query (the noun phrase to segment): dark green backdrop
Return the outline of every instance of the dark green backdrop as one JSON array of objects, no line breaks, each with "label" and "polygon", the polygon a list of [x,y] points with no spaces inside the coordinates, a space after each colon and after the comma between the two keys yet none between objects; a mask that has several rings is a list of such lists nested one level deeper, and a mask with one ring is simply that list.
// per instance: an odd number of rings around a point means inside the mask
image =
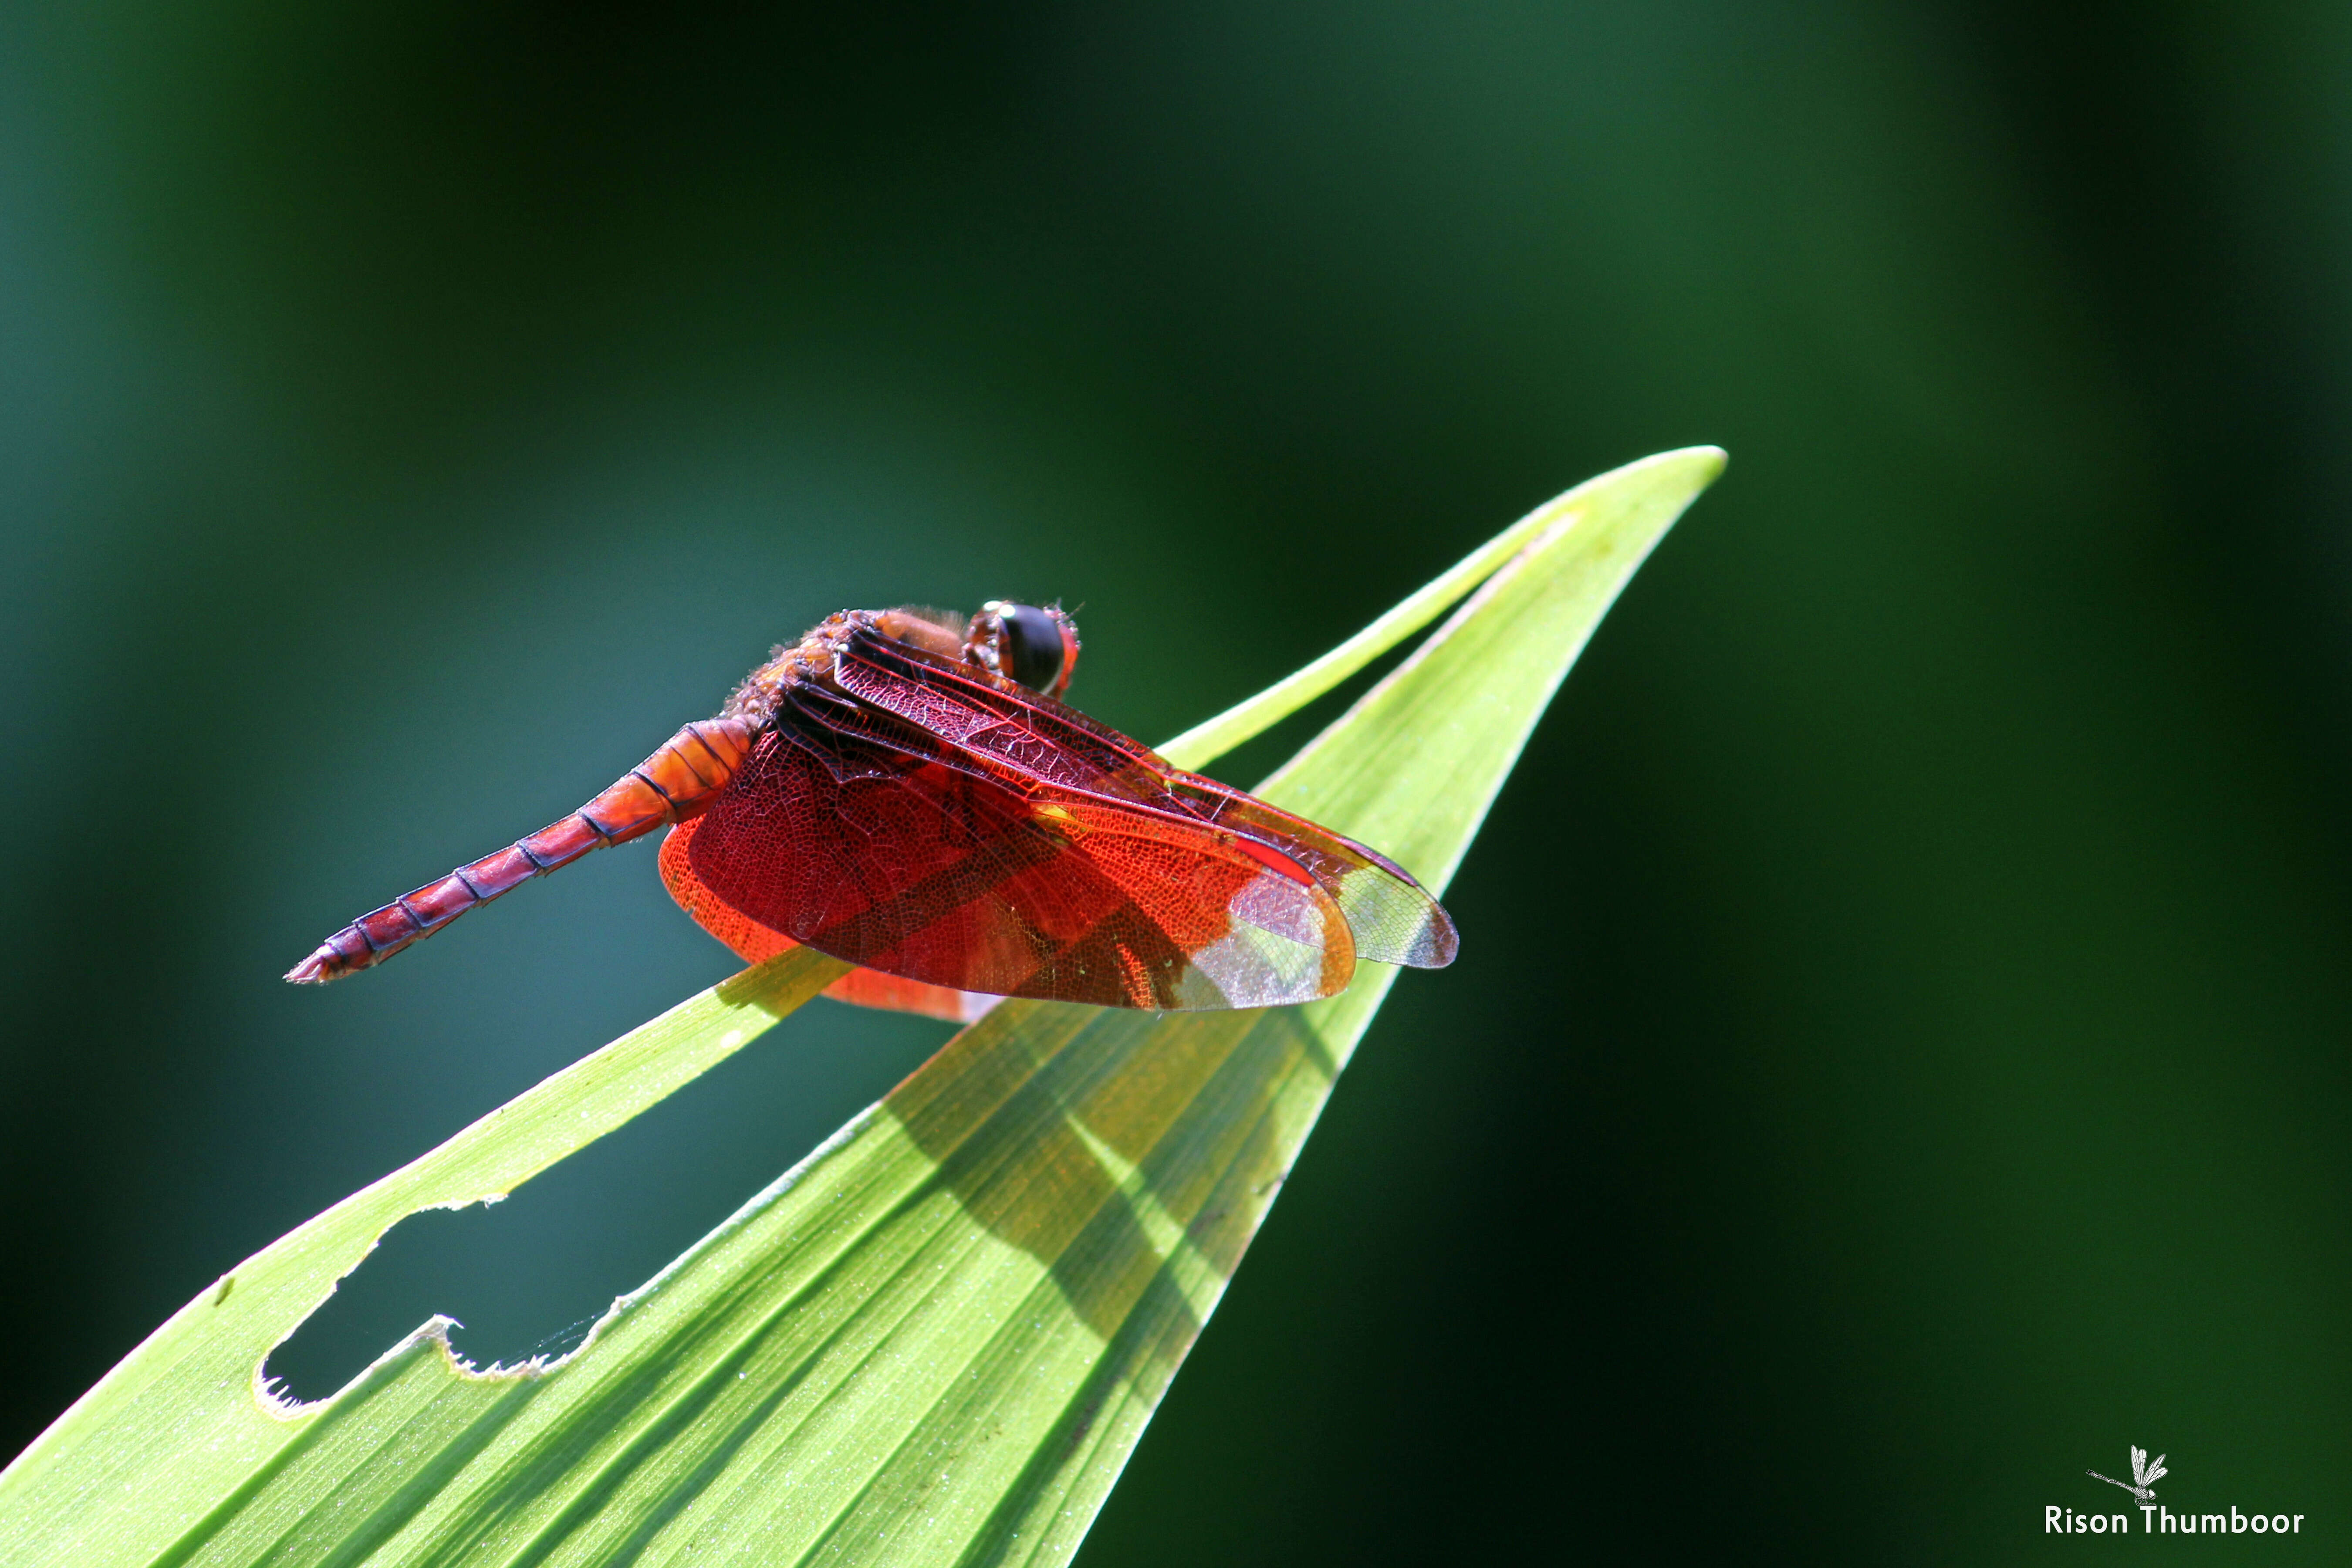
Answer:
[{"label": "dark green backdrop", "polygon": [[[0,9],[0,722],[14,790],[0,877],[0,1450],[14,1451],[159,1320],[248,1251],[731,965],[661,897],[648,848],[599,857],[357,984],[297,994],[276,976],[336,923],[576,804],[719,696],[768,646],[839,605],[1056,596],[1084,608],[1083,704],[1146,739],[1168,736],[1312,655],[1538,500],[1646,450],[1715,440],[1734,464],[1633,585],[1538,736],[1454,891],[1463,961],[1403,983],[1090,1542],[1086,1565],[1657,1559],[1981,1562],[2122,1547],[2042,1537],[2043,1506],[2114,1507],[2129,1443],[2169,1455],[2168,1502],[2306,1513],[2300,1539],[2194,1542],[2201,1561],[2342,1558],[2352,1422],[2347,1324],[2352,641],[2352,13],[2341,5],[1530,5],[604,10],[575,4],[89,5]],[[632,1286],[921,1058],[941,1031],[826,1005],[500,1209],[407,1226],[279,1363],[316,1394],[436,1308],[478,1354],[520,1353]]]}]

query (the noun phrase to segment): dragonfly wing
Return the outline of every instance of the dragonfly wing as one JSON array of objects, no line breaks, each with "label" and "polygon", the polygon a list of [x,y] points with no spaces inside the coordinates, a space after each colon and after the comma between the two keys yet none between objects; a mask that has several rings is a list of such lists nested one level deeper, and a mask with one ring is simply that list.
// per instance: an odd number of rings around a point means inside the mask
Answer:
[{"label": "dragonfly wing", "polygon": [[[664,839],[659,857],[661,877],[673,900],[705,930],[751,964],[764,961],[801,943],[742,914],[706,887],[694,873],[690,861],[690,846],[700,818],[677,825]],[[860,967],[827,987],[823,994],[834,1000],[876,1009],[911,1013],[963,1024],[974,1021],[994,1005],[998,997],[938,986]]]},{"label": "dragonfly wing", "polygon": [[661,878],[671,897],[698,925],[750,964],[763,962],[800,944],[787,935],[745,915],[709,889],[697,877],[691,863],[691,844],[705,818],[698,817],[673,827],[661,845],[658,859]]},{"label": "dragonfly wing", "polygon": [[1259,1005],[1307,1000],[1342,989],[1352,973],[1355,947],[1339,906],[1296,864],[1210,825],[999,778],[897,716],[803,689],[688,841],[687,856],[698,885],[744,920],[872,970],[957,990],[1171,1010]]},{"label": "dragonfly wing", "polygon": [[1449,916],[1405,870],[1370,848],[1220,783],[1177,770],[1147,747],[1066,705],[964,666],[949,664],[891,639],[868,633],[852,638],[835,668],[844,689],[992,768],[1061,789],[1195,816],[1281,851],[1310,874],[1338,902],[1349,922],[1359,957],[1418,967],[1442,967],[1453,962],[1459,942]]},{"label": "dragonfly wing", "polygon": [[1450,916],[1404,869],[1367,847],[1231,787],[1198,775],[1176,773],[1171,778],[1171,792],[1212,822],[1280,849],[1303,867],[1333,896],[1350,923],[1360,958],[1423,968],[1445,967],[1454,959],[1459,941]]},{"label": "dragonfly wing", "polygon": [[1000,996],[939,986],[861,966],[826,988],[824,994],[830,999],[868,1008],[914,1014],[958,1024],[974,1023],[1002,1000]]},{"label": "dragonfly wing", "polygon": [[853,637],[836,660],[835,674],[843,689],[865,705],[901,719],[1001,774],[1011,774],[1067,790],[1146,804],[1167,805],[1169,765],[1139,742],[1066,705],[968,665],[939,659],[900,642],[867,631]]}]

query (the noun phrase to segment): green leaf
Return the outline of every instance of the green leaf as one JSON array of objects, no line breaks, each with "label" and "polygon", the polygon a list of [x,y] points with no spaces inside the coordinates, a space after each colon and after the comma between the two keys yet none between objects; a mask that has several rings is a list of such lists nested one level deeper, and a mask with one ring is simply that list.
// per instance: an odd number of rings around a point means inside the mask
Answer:
[{"label": "green leaf", "polygon": [[[738,975],[583,1059],[247,1260],[173,1317],[0,1475],[0,1560],[14,1564],[462,1564],[1062,1561],[1074,1551],[1255,1231],[1396,972],[1368,964],[1347,994],[1307,1007],[1168,1016],[1017,1001],[1003,1004],[604,1319],[583,1347],[556,1363],[478,1372],[456,1361],[436,1319],[327,1401],[281,1407],[259,1388],[263,1361],[406,1214],[491,1200],[638,1113],[746,1043],[844,969],[803,950]],[[1549,697],[1624,581],[1724,460],[1706,447],[1633,463],[1556,500],[1327,658],[1170,748],[1193,765],[1296,710],[1493,574],[1441,631],[1262,786],[1267,798],[1377,845],[1440,889],[1452,875]]]}]

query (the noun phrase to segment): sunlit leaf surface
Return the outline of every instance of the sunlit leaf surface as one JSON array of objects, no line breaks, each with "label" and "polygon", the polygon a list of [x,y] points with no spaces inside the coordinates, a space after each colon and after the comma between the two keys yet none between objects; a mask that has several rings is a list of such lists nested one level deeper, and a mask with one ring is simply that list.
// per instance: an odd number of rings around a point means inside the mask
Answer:
[{"label": "sunlit leaf surface", "polygon": [[[478,1373],[453,1360],[440,1322],[425,1325],[331,1399],[281,1408],[258,1390],[263,1360],[404,1215],[501,1195],[695,1078],[824,987],[844,966],[803,950],[736,977],[615,1041],[247,1260],[170,1320],[0,1476],[0,1560],[14,1565],[1059,1562],[1074,1551],[1248,1245],[1396,972],[1368,964],[1346,994],[1303,1008],[1166,1016],[1015,1001],[1002,1005],[607,1316],[582,1348],[556,1364]],[[1445,626],[1262,787],[1267,798],[1381,847],[1437,889],[1448,881],[1549,699],[1623,582],[1723,461],[1709,447],[1660,456],[1601,477],[1542,509],[1323,660],[1171,744],[1171,757],[1196,766],[1324,692],[1486,579]]]}]

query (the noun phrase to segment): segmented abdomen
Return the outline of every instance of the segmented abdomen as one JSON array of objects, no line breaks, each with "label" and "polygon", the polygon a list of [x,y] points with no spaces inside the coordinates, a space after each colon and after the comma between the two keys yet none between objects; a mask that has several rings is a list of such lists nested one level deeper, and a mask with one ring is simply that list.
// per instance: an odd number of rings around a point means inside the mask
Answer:
[{"label": "segmented abdomen", "polygon": [[331,936],[285,977],[298,984],[324,983],[372,966],[533,877],[547,874],[599,847],[636,838],[662,826],[698,816],[716,799],[747,757],[755,731],[744,719],[717,719],[688,723],[647,759],[583,807],[545,828],[363,916]]}]

